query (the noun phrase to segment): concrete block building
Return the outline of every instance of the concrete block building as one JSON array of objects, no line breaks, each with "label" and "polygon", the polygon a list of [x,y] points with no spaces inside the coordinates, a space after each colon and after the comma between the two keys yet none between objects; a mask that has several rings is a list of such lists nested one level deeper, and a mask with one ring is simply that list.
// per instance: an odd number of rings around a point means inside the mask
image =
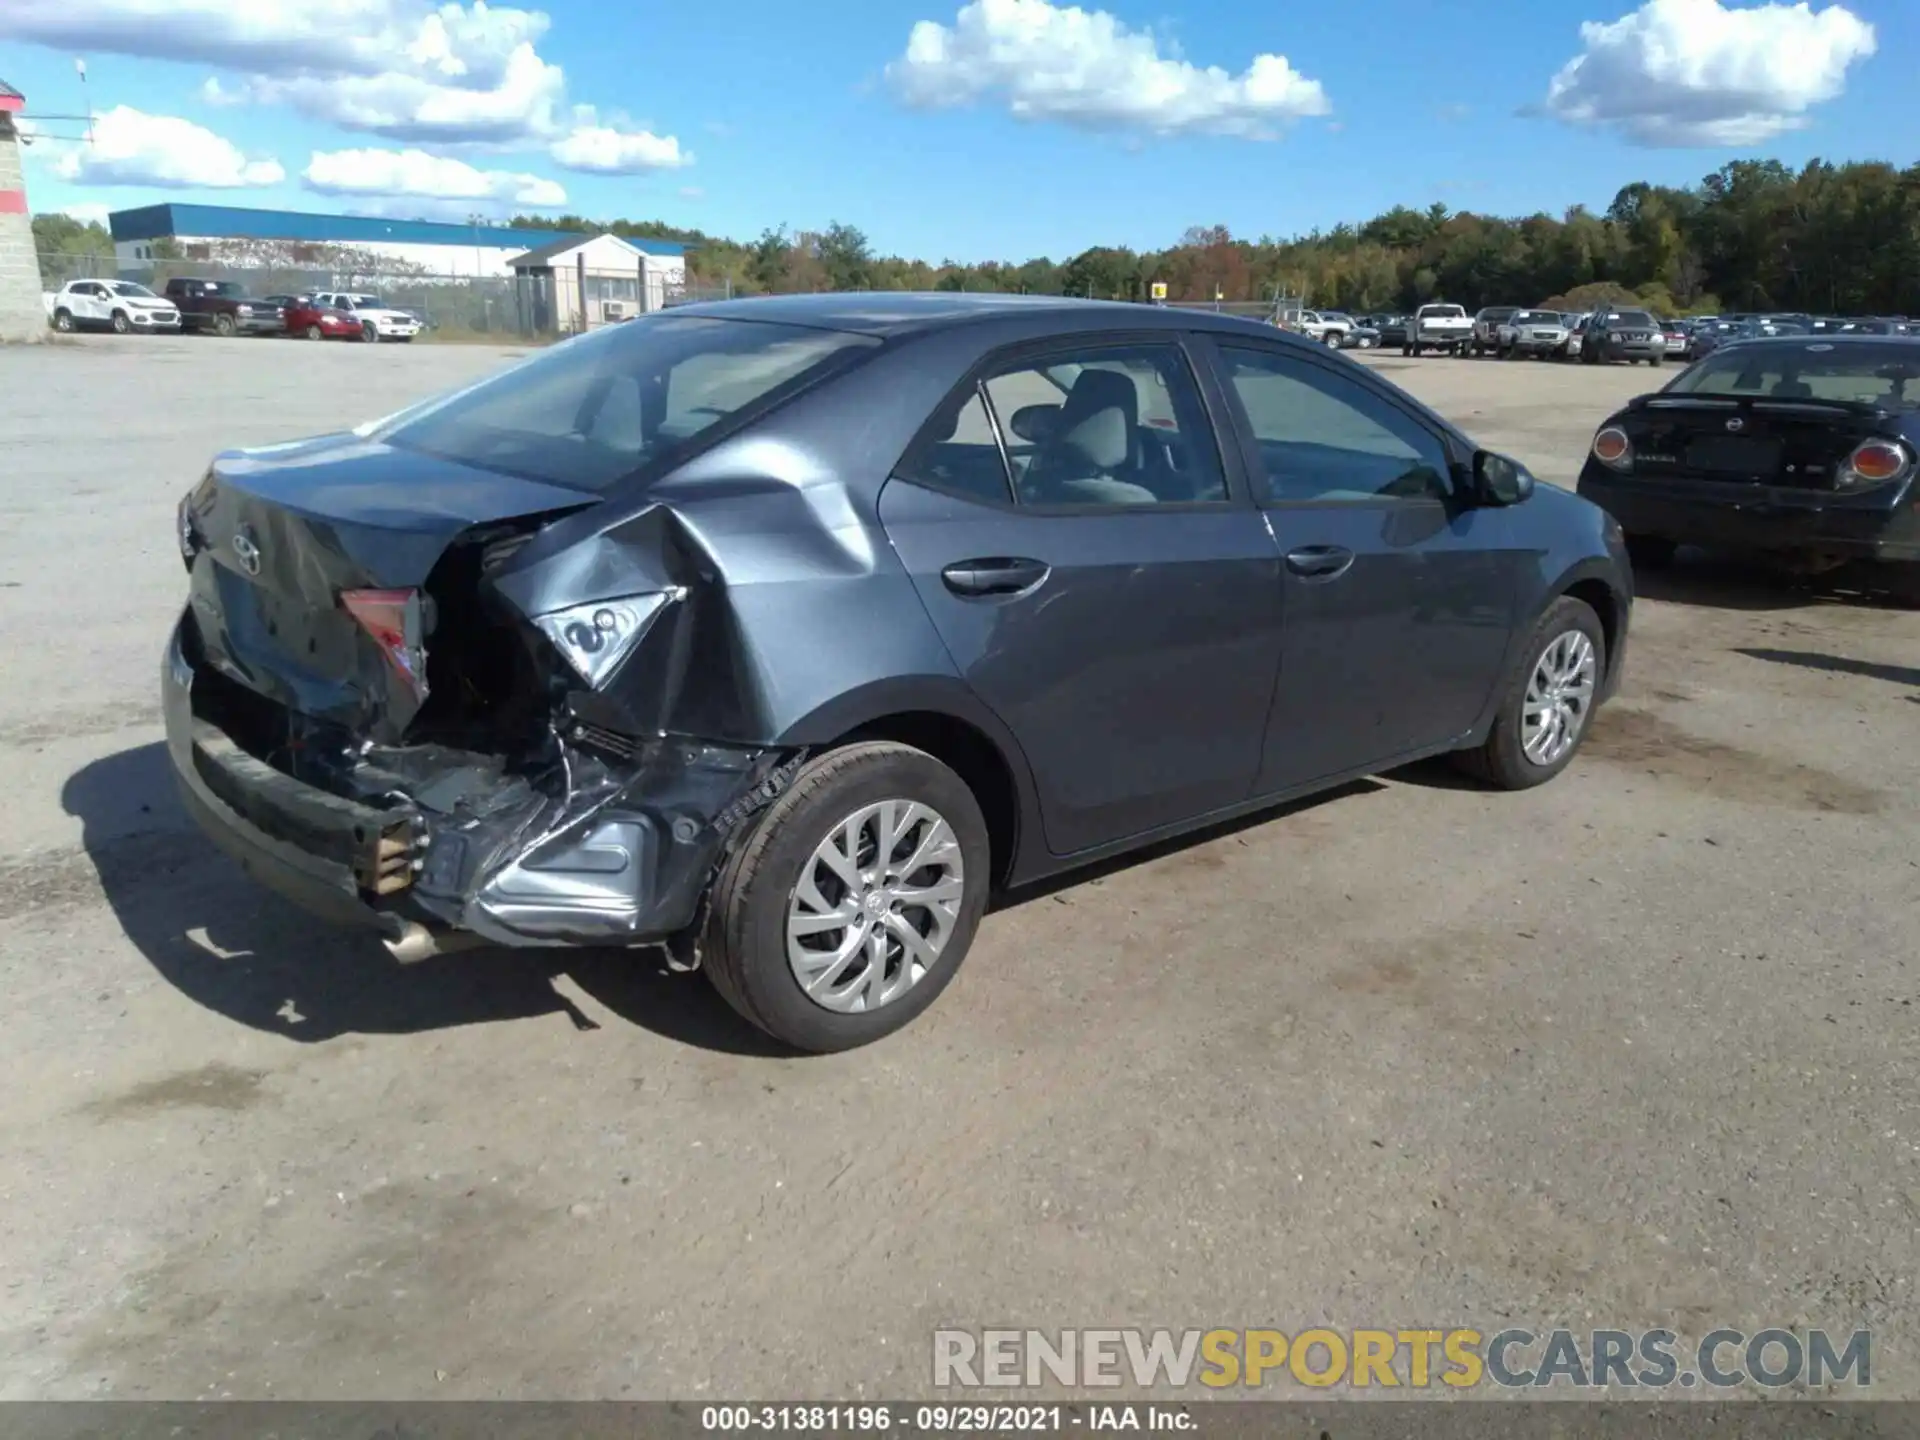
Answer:
[{"label": "concrete block building", "polygon": [[24,107],[24,96],[0,80],[0,342],[38,342],[48,334],[39,270],[25,190],[20,141],[16,119]]}]

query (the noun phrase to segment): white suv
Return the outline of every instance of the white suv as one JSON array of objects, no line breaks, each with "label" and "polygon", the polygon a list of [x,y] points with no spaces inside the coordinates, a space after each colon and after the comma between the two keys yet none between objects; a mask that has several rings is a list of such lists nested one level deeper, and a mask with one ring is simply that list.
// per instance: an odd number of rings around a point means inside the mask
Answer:
[{"label": "white suv", "polygon": [[378,295],[358,292],[318,292],[313,297],[313,303],[350,313],[361,322],[363,339],[370,342],[386,340],[409,342],[421,331],[420,320],[411,313],[388,306]]}]

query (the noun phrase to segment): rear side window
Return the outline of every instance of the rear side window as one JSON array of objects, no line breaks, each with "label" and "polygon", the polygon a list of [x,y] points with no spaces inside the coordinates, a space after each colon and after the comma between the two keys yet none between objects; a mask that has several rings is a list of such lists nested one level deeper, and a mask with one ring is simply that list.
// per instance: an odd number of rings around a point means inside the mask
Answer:
[{"label": "rear side window", "polygon": [[874,338],[765,322],[668,315],[647,316],[570,340],[473,386],[406,413],[374,438],[484,468],[590,491],[605,490],[643,466],[667,456],[718,422],[785,397],[833,368],[879,347]]},{"label": "rear side window", "polygon": [[980,387],[976,385],[946,401],[894,472],[897,477],[935,489],[994,504],[1010,504],[1012,494],[1004,458]]}]

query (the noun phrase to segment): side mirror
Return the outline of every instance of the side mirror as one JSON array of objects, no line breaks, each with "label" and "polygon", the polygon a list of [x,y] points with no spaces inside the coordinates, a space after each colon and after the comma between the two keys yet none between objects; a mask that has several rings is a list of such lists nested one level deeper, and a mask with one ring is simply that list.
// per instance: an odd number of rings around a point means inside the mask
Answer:
[{"label": "side mirror", "polygon": [[1008,427],[1016,437],[1030,444],[1043,444],[1053,430],[1062,412],[1062,406],[1051,404],[1036,404],[1019,408],[1013,412],[1008,422]]},{"label": "side mirror", "polygon": [[1511,458],[1486,450],[1479,450],[1474,455],[1473,470],[1476,493],[1483,503],[1495,506],[1510,506],[1524,502],[1533,492],[1536,480],[1527,469]]}]

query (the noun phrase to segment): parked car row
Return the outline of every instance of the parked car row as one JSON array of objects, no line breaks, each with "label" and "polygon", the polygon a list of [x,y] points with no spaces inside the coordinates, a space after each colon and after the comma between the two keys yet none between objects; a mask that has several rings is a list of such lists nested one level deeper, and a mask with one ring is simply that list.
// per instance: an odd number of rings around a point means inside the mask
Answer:
[{"label": "parked car row", "polygon": [[296,336],[312,340],[334,338],[373,343],[384,341],[410,342],[424,328],[419,315],[390,305],[374,293],[337,291],[255,297],[235,281],[180,277],[168,280],[161,295],[134,281],[88,279],[71,281],[43,297],[50,325],[61,333],[100,328],[119,333],[189,331],[223,336],[252,335]]}]

